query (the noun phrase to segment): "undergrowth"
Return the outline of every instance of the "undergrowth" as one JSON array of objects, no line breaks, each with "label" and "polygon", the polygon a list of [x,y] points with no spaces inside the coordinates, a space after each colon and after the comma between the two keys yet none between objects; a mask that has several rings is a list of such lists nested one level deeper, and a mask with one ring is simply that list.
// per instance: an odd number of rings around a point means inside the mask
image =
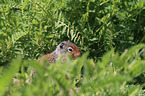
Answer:
[{"label": "undergrowth", "polygon": [[[48,64],[48,63],[44,61],[40,63],[34,60],[22,60],[22,56],[19,56],[15,59],[12,62],[8,68],[5,68],[5,67],[1,69],[0,87],[1,91],[1,95],[23,96],[27,95],[28,96],[39,95],[43,96],[66,95],[66,96],[71,95],[108,95],[114,96],[118,95],[125,96],[130,96],[141,95],[145,94],[143,90],[142,89],[145,85],[135,84],[136,80],[134,79],[141,74],[143,74],[145,69],[145,61],[141,59],[139,55],[137,54],[141,48],[145,47],[145,44],[141,44],[124,51],[123,54],[119,55],[118,52],[114,52],[114,49],[113,49],[105,54],[100,61],[96,62],[95,63],[93,59],[87,59],[88,53],[85,53],[80,57],[72,61],[69,57],[66,62],[63,64],[61,64],[61,60],[59,60],[54,64]],[[20,71],[18,74],[18,70],[21,65]],[[83,70],[81,70],[82,68],[83,66]],[[12,76],[14,80],[12,80]]]}]

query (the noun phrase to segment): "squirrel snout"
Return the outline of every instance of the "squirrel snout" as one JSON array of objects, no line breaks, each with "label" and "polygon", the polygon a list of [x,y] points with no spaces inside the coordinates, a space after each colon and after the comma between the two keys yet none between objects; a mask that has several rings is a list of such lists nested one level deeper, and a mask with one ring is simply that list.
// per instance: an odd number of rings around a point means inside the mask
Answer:
[{"label": "squirrel snout", "polygon": [[79,51],[76,55],[77,57],[81,55],[81,53]]},{"label": "squirrel snout", "polygon": [[79,52],[75,54],[74,55],[75,59],[76,58],[80,56],[82,54]]}]

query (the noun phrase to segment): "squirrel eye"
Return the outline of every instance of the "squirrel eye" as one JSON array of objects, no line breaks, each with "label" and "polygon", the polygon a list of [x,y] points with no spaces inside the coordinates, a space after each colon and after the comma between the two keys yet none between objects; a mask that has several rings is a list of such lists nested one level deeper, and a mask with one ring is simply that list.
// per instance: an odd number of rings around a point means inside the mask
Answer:
[{"label": "squirrel eye", "polygon": [[70,46],[68,49],[68,52],[72,52],[73,50]]}]

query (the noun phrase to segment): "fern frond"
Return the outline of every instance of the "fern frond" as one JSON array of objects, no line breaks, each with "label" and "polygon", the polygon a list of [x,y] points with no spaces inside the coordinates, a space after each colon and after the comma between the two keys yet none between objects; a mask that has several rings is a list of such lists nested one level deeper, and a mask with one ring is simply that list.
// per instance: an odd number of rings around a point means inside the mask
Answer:
[{"label": "fern frond", "polygon": [[13,44],[19,39],[29,33],[27,32],[18,32],[13,34],[12,34],[10,38],[8,35],[8,39],[5,40],[7,45],[9,45]]},{"label": "fern frond", "polygon": [[12,34],[12,35],[11,39],[14,44],[18,39],[19,39],[28,33],[29,32],[19,32]]}]

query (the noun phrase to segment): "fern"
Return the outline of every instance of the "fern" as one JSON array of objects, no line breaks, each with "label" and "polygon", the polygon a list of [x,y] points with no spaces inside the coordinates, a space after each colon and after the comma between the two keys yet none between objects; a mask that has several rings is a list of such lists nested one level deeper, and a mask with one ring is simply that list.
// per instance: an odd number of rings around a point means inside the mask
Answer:
[{"label": "fern", "polygon": [[12,34],[10,38],[8,35],[8,39],[5,40],[7,45],[10,46],[12,44],[13,44],[19,39],[29,33],[27,32],[19,32]]}]

